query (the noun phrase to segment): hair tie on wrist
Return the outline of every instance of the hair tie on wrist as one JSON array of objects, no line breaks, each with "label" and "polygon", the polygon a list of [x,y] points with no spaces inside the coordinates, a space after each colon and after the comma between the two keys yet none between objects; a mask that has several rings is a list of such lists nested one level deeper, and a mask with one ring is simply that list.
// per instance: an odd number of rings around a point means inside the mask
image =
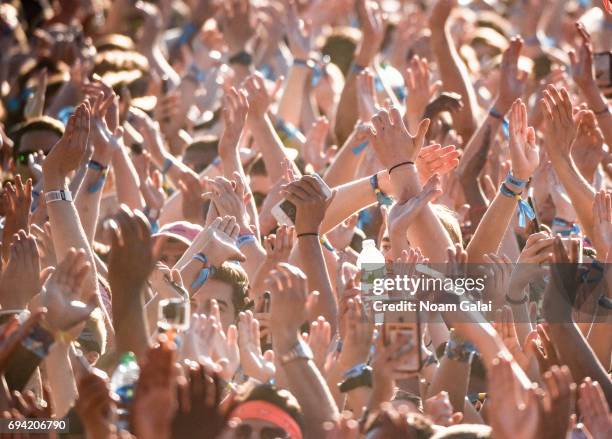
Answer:
[{"label": "hair tie on wrist", "polygon": [[388,172],[390,175],[392,171],[399,167],[406,165],[413,165],[416,163],[413,161],[403,161],[405,162],[401,162],[389,168]]},{"label": "hair tie on wrist", "polygon": [[307,233],[303,233],[297,234],[297,238],[299,238],[307,236],[314,236],[319,237],[319,234],[315,232],[305,232]]},{"label": "hair tie on wrist", "polygon": [[505,297],[506,302],[507,302],[512,305],[521,305],[526,303],[529,299],[529,295],[527,294],[525,294],[523,298],[516,300],[517,299],[513,299],[506,294]]}]

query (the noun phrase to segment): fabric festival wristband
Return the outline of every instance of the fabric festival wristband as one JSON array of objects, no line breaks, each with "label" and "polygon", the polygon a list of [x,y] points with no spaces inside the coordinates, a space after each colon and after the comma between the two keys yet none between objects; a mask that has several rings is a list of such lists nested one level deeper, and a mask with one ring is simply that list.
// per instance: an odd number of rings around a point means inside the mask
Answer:
[{"label": "fabric festival wristband", "polygon": [[205,284],[211,274],[214,274],[215,269],[209,265],[208,259],[203,253],[199,253],[195,255],[194,254],[193,259],[201,262],[205,266],[199,271],[198,275],[191,285],[191,289],[196,290],[200,288],[201,286]]},{"label": "fabric festival wristband", "polygon": [[378,174],[373,174],[370,178],[370,183],[375,194],[378,202],[381,205],[386,205],[388,206],[393,204],[392,198],[383,192],[380,188],[378,182]]},{"label": "fabric festival wristband", "polygon": [[353,64],[351,67],[351,72],[355,74],[357,74],[366,69],[366,67],[358,65],[359,64]]},{"label": "fabric festival wristband", "polygon": [[165,176],[173,164],[172,160],[168,158],[166,158],[163,165],[162,170],[162,174]]},{"label": "fabric festival wristband", "polygon": [[251,234],[246,234],[242,235],[239,235],[236,239],[236,244],[238,248],[239,248],[248,243],[254,242],[257,240],[256,239],[255,235]]},{"label": "fabric festival wristband", "polygon": [[96,161],[90,160],[87,165],[88,169],[89,169],[101,172],[100,176],[92,184],[87,187],[87,191],[90,193],[95,193],[99,191],[103,186],[107,176],[108,172],[108,167],[103,165]]},{"label": "fabric festival wristband", "polygon": [[517,187],[521,189],[525,188],[528,182],[528,180],[522,180],[517,178],[513,175],[511,171],[509,171],[505,178],[505,183],[508,183]]},{"label": "fabric festival wristband", "polygon": [[65,201],[72,202],[73,200],[71,192],[67,190],[58,190],[56,191],[49,191],[44,194],[46,204],[59,201]]},{"label": "fabric festival wristband", "polygon": [[531,207],[526,201],[522,199],[521,195],[516,193],[512,191],[503,183],[500,187],[500,193],[507,197],[516,199],[518,204],[518,220],[520,228],[525,228],[527,224],[527,219],[532,220],[535,218],[535,213]]},{"label": "fabric festival wristband", "polygon": [[369,142],[370,141],[366,140],[357,145],[353,147],[352,147],[351,151],[354,155],[358,155],[365,150],[366,147],[368,146]]},{"label": "fabric festival wristband", "polygon": [[494,108],[490,108],[489,114],[493,117],[502,121],[502,129],[505,137],[508,138],[509,136],[509,121],[500,113]]},{"label": "fabric festival wristband", "polygon": [[189,42],[189,40],[194,33],[199,29],[192,23],[187,23],[189,24],[185,25],[180,36],[178,41],[180,45],[183,45]]}]

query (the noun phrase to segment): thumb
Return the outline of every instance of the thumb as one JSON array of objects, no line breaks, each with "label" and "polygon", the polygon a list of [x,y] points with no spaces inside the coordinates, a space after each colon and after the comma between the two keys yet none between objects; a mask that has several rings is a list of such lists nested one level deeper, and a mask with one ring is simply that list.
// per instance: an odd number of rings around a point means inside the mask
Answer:
[{"label": "thumb", "polygon": [[42,270],[40,274],[40,281],[41,285],[44,285],[48,279],[55,271],[55,267],[50,266]]}]

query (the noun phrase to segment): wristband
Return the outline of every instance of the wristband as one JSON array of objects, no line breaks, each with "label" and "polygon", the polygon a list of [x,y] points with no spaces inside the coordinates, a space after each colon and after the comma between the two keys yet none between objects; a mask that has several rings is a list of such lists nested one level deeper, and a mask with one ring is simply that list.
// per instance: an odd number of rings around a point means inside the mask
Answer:
[{"label": "wristband", "polygon": [[194,62],[189,68],[186,77],[194,79],[196,83],[200,83],[205,81],[206,75],[204,71],[199,69],[199,68]]},{"label": "wristband", "polygon": [[401,162],[389,168],[388,172],[390,175],[392,171],[399,167],[406,165],[415,165],[415,162],[413,161],[403,161],[405,162]]},{"label": "wristband", "polygon": [[173,161],[169,158],[166,158],[163,165],[162,170],[162,175],[164,175],[165,176],[169,170],[173,165]]},{"label": "wristband", "polygon": [[93,170],[101,172],[99,178],[86,188],[89,193],[95,193],[99,191],[103,186],[107,176],[108,172],[108,166],[105,166],[98,162],[94,160],[90,160],[87,165],[87,168]]},{"label": "wristband", "polygon": [[372,368],[365,364],[361,364],[352,368],[345,373],[345,378],[343,382],[338,384],[339,392],[346,393],[360,387],[372,387]]},{"label": "wristband", "polygon": [[367,146],[368,146],[369,142],[370,141],[366,140],[362,142],[354,147],[352,147],[351,151],[354,155],[358,155],[363,151],[364,151]]},{"label": "wristband", "polygon": [[253,60],[253,56],[244,50],[242,50],[229,58],[228,63],[231,64],[236,64],[244,66],[248,66],[252,64]]},{"label": "wristband", "polygon": [[598,300],[598,305],[607,310],[612,310],[612,300],[606,296],[605,295],[601,295]]},{"label": "wristband", "polygon": [[361,66],[355,63],[351,65],[351,72],[355,74],[357,74],[366,69],[366,67],[365,66]]},{"label": "wristband", "polygon": [[72,202],[73,200],[70,190],[61,190],[51,191],[44,193],[45,201],[48,204],[54,202],[61,201],[65,201]]},{"label": "wristband", "polygon": [[507,139],[509,136],[509,122],[505,117],[494,108],[489,109],[489,115],[493,117],[502,121],[502,130],[504,134],[504,135]]},{"label": "wristband", "polygon": [[525,188],[528,182],[528,180],[523,180],[519,179],[513,175],[511,171],[509,171],[505,178],[505,183],[508,183],[521,189]]},{"label": "wristband", "polygon": [[307,232],[305,233],[301,233],[296,235],[298,239],[302,237],[308,236],[312,236],[319,237],[319,234],[315,232]]},{"label": "wristband", "polygon": [[337,251],[329,241],[325,235],[323,235],[320,239],[320,244],[327,250],[333,253],[334,253]]},{"label": "wristband", "polygon": [[527,218],[532,221],[535,217],[535,213],[531,207],[526,201],[521,198],[521,194],[513,192],[507,187],[505,183],[502,183],[500,187],[500,193],[505,196],[511,198],[516,198],[518,205],[518,221],[520,227],[525,228],[527,224]]},{"label": "wristband", "polygon": [[242,234],[244,235],[239,235],[236,239],[236,244],[238,248],[239,248],[248,243],[257,241],[255,235],[251,234]]},{"label": "wristband", "polygon": [[378,183],[378,174],[373,174],[370,178],[370,184],[376,196],[379,205],[384,205],[389,206],[393,204],[392,198],[390,197],[381,190]]},{"label": "wristband", "polygon": [[194,291],[198,289],[205,284],[211,274],[214,274],[215,268],[210,265],[207,257],[202,253],[198,253],[192,257],[194,258],[192,259],[202,262],[203,266],[195,280],[192,282],[191,287]]},{"label": "wristband", "polygon": [[522,305],[528,302],[529,298],[529,294],[525,294],[522,298],[517,300],[510,297],[506,293],[505,298],[506,302],[512,305],[516,305],[517,306]]},{"label": "wristband", "polygon": [[302,66],[307,68],[314,69],[315,65],[315,62],[311,59],[304,60],[304,59],[295,58],[293,61],[293,65],[296,66]]},{"label": "wristband", "polygon": [[470,362],[474,355],[477,351],[474,345],[468,341],[456,340],[451,336],[446,345],[445,350],[445,354],[449,359],[454,360],[461,362]]},{"label": "wristband", "polygon": [[563,228],[564,229],[554,231],[563,237],[567,237],[573,235],[578,235],[582,232],[578,224],[570,222],[558,217],[555,217],[552,222],[553,227]]},{"label": "wristband", "polygon": [[198,29],[195,24],[194,24],[190,22],[191,23],[189,23],[183,27],[181,34],[178,41],[179,45],[183,45],[189,42],[190,38],[195,34]]}]

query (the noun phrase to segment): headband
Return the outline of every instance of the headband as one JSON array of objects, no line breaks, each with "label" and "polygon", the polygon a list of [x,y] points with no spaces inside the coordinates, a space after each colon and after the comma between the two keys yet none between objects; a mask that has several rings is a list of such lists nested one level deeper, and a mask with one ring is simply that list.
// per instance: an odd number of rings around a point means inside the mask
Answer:
[{"label": "headband", "polygon": [[302,433],[300,428],[296,421],[286,412],[277,406],[268,402],[260,400],[253,400],[240,404],[231,414],[230,418],[237,417],[244,421],[251,419],[267,421],[276,425],[286,431],[291,439],[302,439]]}]

